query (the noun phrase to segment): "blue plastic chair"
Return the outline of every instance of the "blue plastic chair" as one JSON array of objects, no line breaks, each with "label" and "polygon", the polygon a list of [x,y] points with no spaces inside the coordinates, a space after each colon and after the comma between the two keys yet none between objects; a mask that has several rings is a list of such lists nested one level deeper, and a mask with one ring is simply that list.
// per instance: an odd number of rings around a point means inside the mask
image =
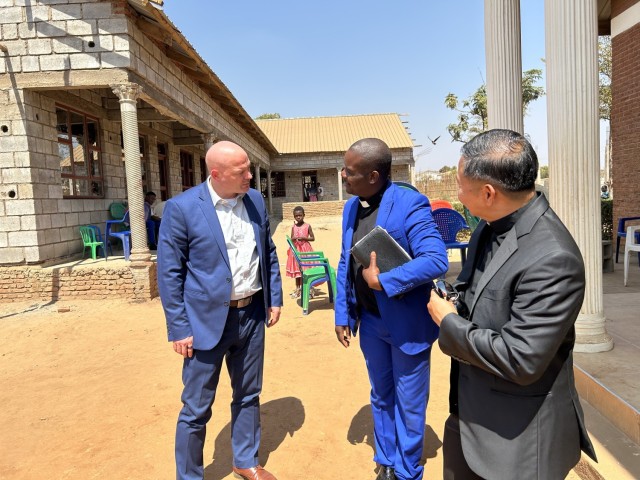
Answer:
[{"label": "blue plastic chair", "polygon": [[[640,216],[633,217],[625,217],[619,218],[617,231],[616,248],[616,263],[618,263],[619,252],[620,246],[620,242],[621,238],[626,238],[627,234],[627,230],[624,224],[628,221],[640,220]],[[640,243],[640,232],[636,232],[635,239],[636,243]],[[638,254],[639,263],[640,265],[640,251]]]},{"label": "blue plastic chair", "polygon": [[461,253],[461,262],[463,266],[466,260],[466,252],[469,242],[459,242],[457,239],[457,233],[461,230],[470,228],[463,216],[455,210],[446,208],[440,208],[432,211],[432,214],[447,249],[460,249]]},{"label": "blue plastic chair", "polygon": [[[123,245],[124,258],[128,261],[130,253],[130,235],[131,235],[129,223],[129,213],[128,209],[125,213],[123,218],[119,220],[107,220],[106,223],[105,236],[108,248],[111,252],[113,254],[111,249],[110,238],[115,238],[121,241]],[[113,227],[120,224],[125,230],[114,231]],[[105,259],[106,257],[106,250],[105,252]]]}]

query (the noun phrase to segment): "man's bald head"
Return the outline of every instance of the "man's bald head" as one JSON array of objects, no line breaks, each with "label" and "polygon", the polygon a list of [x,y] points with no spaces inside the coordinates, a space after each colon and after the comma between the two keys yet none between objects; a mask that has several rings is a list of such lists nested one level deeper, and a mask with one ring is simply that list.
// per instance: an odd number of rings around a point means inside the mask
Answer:
[{"label": "man's bald head", "polygon": [[218,195],[222,198],[228,199],[248,191],[252,177],[249,158],[245,150],[235,143],[228,141],[220,141],[208,149],[205,159],[206,164],[211,176],[211,184]]},{"label": "man's bald head", "polygon": [[365,164],[371,171],[375,170],[379,173],[381,181],[386,181],[390,175],[392,160],[392,155],[391,151],[385,142],[376,138],[364,138],[354,143],[349,150],[355,153],[363,159]]},{"label": "man's bald head", "polygon": [[222,169],[227,164],[231,158],[240,156],[249,158],[246,151],[238,145],[230,141],[220,141],[210,147],[206,154],[205,161],[208,169],[210,172],[213,168]]}]

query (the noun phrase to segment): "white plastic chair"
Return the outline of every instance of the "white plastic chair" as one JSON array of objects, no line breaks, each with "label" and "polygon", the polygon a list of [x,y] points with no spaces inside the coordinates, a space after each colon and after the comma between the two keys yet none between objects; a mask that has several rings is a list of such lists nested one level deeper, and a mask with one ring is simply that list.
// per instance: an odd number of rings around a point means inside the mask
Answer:
[{"label": "white plastic chair", "polygon": [[629,267],[629,262],[630,252],[640,252],[640,244],[636,236],[636,232],[640,230],[640,225],[630,226],[627,228],[625,245],[624,264],[624,286],[627,286],[628,271]]}]

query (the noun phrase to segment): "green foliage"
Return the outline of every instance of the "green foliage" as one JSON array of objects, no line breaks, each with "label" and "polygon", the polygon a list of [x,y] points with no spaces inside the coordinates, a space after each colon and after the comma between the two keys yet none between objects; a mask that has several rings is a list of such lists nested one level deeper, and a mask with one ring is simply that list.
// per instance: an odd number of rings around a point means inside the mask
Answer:
[{"label": "green foliage", "polygon": [[[488,129],[487,97],[486,90],[486,85],[482,84],[471,96],[461,102],[455,94],[449,93],[445,98],[444,102],[446,107],[459,113],[456,123],[452,123],[447,126],[448,131],[454,141],[466,142],[476,135]],[[527,114],[529,104],[545,94],[543,87],[535,85],[542,77],[542,69],[531,69],[524,72],[522,79],[523,115]]]},{"label": "green foliage", "polygon": [[[470,238],[474,228],[468,230],[462,230],[458,233],[456,237],[457,241],[465,242],[466,241],[468,242]],[[451,204],[454,210],[461,214],[465,219],[467,218],[465,214],[465,208],[463,204],[459,201],[452,201]]]},{"label": "green foliage", "polygon": [[455,166],[443,166],[437,171],[441,174],[451,172],[455,172],[457,171],[457,167]]},{"label": "green foliage", "polygon": [[256,120],[275,119],[280,119],[281,117],[282,116],[278,113],[266,113],[256,117]]},{"label": "green foliage", "polygon": [[612,240],[613,236],[613,203],[612,199],[601,199],[601,210],[602,240]]},{"label": "green foliage", "polygon": [[598,57],[599,79],[599,115],[602,120],[611,120],[611,110],[612,94],[611,87],[612,63],[611,36],[598,36]]},{"label": "green foliage", "polygon": [[487,99],[486,90],[486,86],[483,84],[468,98],[459,102],[458,98],[455,94],[449,93],[445,99],[445,106],[452,110],[458,111],[458,121],[447,126],[448,131],[452,137],[452,141],[461,141],[465,142],[477,134],[484,131],[488,128]]},{"label": "green foliage", "polygon": [[455,210],[459,213],[464,216],[464,206],[461,202],[456,200],[457,201],[452,201],[450,202],[454,210]]},{"label": "green foliage", "polygon": [[548,165],[546,165],[540,167],[540,175],[541,179],[549,178],[549,169]]}]

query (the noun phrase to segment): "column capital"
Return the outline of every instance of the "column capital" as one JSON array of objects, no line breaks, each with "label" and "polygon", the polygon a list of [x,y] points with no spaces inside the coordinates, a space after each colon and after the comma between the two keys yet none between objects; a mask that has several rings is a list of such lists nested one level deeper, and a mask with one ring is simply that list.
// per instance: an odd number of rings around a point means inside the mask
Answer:
[{"label": "column capital", "polygon": [[110,85],[113,92],[119,99],[121,103],[124,102],[130,102],[135,103],[139,97],[142,92],[142,88],[139,84],[133,83],[126,83],[122,84],[114,84]]},{"label": "column capital", "polygon": [[218,141],[218,135],[214,132],[209,132],[205,133],[202,133],[201,136],[203,140],[206,151],[207,150],[215,143]]}]

